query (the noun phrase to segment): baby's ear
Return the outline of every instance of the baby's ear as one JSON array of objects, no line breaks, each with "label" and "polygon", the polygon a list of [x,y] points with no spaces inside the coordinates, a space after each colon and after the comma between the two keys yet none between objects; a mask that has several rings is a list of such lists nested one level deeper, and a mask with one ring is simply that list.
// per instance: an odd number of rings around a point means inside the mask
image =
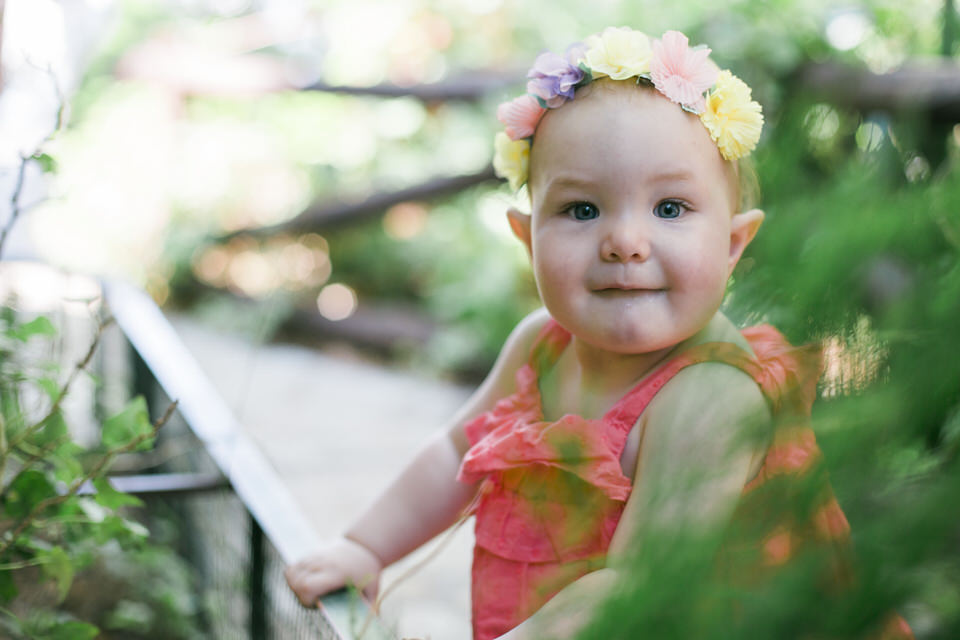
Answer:
[{"label": "baby's ear", "polygon": [[732,273],[743,252],[755,236],[764,219],[764,211],[757,209],[751,210],[735,214],[732,218],[730,236],[730,245],[728,265],[728,276]]},{"label": "baby's ear", "polygon": [[521,212],[515,208],[511,208],[506,212],[511,229],[516,237],[521,241],[528,250],[528,254],[532,255],[531,230],[531,216]]}]

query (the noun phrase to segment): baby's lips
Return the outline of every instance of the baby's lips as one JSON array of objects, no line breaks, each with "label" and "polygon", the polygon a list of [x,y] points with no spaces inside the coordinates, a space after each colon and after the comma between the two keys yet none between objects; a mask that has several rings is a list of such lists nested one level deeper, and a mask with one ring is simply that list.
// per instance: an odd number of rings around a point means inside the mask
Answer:
[{"label": "baby's lips", "polygon": [[603,291],[618,290],[622,291],[655,292],[664,290],[664,288],[643,283],[638,283],[619,281],[613,281],[609,282],[601,282],[591,287],[591,290],[599,292]]}]

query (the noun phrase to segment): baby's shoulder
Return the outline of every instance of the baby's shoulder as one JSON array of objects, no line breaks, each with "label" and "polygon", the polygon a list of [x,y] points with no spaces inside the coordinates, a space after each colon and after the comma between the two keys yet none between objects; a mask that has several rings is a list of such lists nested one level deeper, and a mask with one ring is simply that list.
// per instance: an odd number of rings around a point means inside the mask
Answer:
[{"label": "baby's shoulder", "polygon": [[[758,383],[749,373],[728,363],[719,361],[707,361],[691,365],[682,369],[667,382],[649,404],[649,419],[687,425],[746,423],[755,424],[762,427],[769,424],[772,417],[768,404]],[[734,324],[719,313],[705,333],[703,342],[728,342],[737,345],[753,356],[750,346]]]},{"label": "baby's shoulder", "polygon": [[722,312],[718,311],[699,337],[696,343],[715,342],[726,342],[734,344],[742,349],[752,356],[755,355],[752,350],[749,342],[744,336],[740,329],[728,318]]},{"label": "baby's shoulder", "polygon": [[773,434],[773,416],[759,387],[752,377],[740,370],[725,363],[703,362],[686,367],[665,384],[649,404],[645,413],[645,431],[658,435],[648,444],[664,451],[699,451],[708,443],[718,451],[747,453],[750,457],[749,470],[755,472]]},{"label": "baby's shoulder", "polygon": [[550,320],[551,316],[545,308],[541,307],[531,312],[518,323],[506,340],[501,351],[501,356],[525,361],[537,337]]},{"label": "baby's shoulder", "polygon": [[543,307],[532,312],[520,321],[507,338],[487,379],[485,385],[494,389],[497,394],[506,394],[512,391],[514,373],[529,360],[531,350],[537,338],[550,319],[550,315]]},{"label": "baby's shoulder", "polygon": [[684,408],[687,412],[708,410],[717,411],[727,407],[738,407],[744,410],[756,410],[767,407],[761,388],[753,377],[745,371],[724,362],[707,361],[690,365],[680,371],[664,385],[651,403],[651,407],[658,406]]}]

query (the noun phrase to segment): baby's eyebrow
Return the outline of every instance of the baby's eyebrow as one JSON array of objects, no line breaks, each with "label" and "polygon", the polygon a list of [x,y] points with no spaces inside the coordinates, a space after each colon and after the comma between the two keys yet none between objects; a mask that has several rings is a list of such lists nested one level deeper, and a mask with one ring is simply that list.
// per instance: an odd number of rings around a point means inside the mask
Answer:
[{"label": "baby's eyebrow", "polygon": [[564,175],[560,175],[549,180],[546,186],[546,190],[569,187],[570,188],[583,188],[589,186],[591,182],[580,178],[576,176]]},{"label": "baby's eyebrow", "polygon": [[647,179],[648,182],[670,182],[693,181],[695,176],[689,171],[685,169],[676,169],[652,174]]},{"label": "baby's eyebrow", "polygon": [[[652,173],[641,179],[647,183],[682,182],[695,182],[695,176],[693,172],[683,168],[677,168]],[[584,189],[594,185],[594,181],[583,179],[575,175],[562,175],[551,178],[544,187],[546,191],[565,188],[580,189]]]}]

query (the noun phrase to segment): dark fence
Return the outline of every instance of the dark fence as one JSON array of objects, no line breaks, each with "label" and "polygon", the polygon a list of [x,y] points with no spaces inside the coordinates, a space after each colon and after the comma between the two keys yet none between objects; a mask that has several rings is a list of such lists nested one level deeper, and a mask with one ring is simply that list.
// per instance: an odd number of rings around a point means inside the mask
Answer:
[{"label": "dark fence", "polygon": [[266,638],[381,639],[390,637],[361,598],[345,591],[324,598],[321,609],[302,608],[285,583],[282,568],[320,545],[319,539],[264,456],[253,443],[152,300],[140,290],[115,280],[102,283],[108,313],[114,317],[129,346],[133,389],[146,398],[152,414],[160,414],[172,399],[178,402],[176,413],[163,429],[157,446],[175,439],[182,454],[173,456],[148,475],[114,477],[115,486],[141,496],[153,505],[174,513],[182,532],[182,552],[196,569],[212,635],[218,638]]}]

